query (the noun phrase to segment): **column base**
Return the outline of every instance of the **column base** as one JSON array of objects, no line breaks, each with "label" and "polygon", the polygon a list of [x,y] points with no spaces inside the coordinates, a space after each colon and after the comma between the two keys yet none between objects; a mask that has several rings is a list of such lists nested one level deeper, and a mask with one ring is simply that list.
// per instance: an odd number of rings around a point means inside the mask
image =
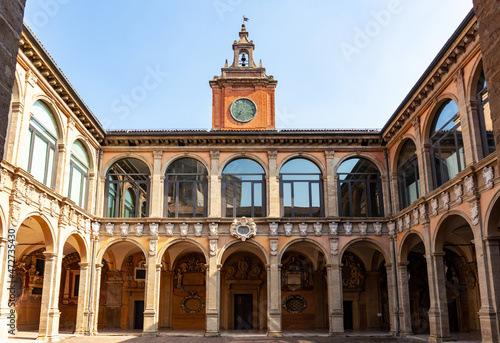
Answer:
[{"label": "column base", "polygon": [[35,339],[38,341],[51,342],[58,342],[60,341],[60,337],[57,335],[58,336],[53,336],[49,337],[45,336],[39,336]]},{"label": "column base", "polygon": [[142,337],[158,337],[159,334],[158,331],[147,331],[149,332],[144,332],[142,333]]},{"label": "column base", "polygon": [[218,337],[220,336],[220,332],[216,331],[206,331],[204,335],[206,337]]},{"label": "column base", "polygon": [[429,336],[428,341],[429,342],[435,343],[448,342],[452,341],[452,338],[450,337],[437,337]]},{"label": "column base", "polygon": [[346,336],[345,332],[329,332],[329,337],[346,337]]},{"label": "column base", "polygon": [[281,331],[268,331],[267,333],[267,337],[279,338],[284,336],[283,335]]}]

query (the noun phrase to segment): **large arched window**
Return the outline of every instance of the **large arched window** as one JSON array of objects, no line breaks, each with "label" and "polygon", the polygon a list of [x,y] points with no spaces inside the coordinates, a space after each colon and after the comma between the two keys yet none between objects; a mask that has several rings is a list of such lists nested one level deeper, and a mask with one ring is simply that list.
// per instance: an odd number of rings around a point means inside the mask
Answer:
[{"label": "large arched window", "polygon": [[321,176],[321,171],[314,163],[306,159],[300,158],[296,158],[285,163],[280,170],[280,187],[282,214],[286,217],[318,217],[323,216]]},{"label": "large arched window", "polygon": [[29,152],[26,163],[27,171],[33,175],[35,179],[52,188],[54,187],[56,164],[56,158],[58,134],[58,128],[54,116],[46,105],[40,101],[36,101],[33,105],[31,111],[32,116],[30,120],[29,129]]},{"label": "large arched window", "polygon": [[124,158],[114,163],[108,170],[106,180],[106,191],[108,202],[106,215],[111,218],[126,218],[147,217],[149,208],[149,195],[150,173],[148,166],[143,162],[135,158]]},{"label": "large arched window", "polygon": [[476,89],[476,95],[478,103],[479,116],[481,127],[482,140],[483,152],[484,156],[486,156],[497,150],[496,148],[493,131],[493,127],[489,103],[489,95],[487,87],[486,81],[483,70],[479,77]]},{"label": "large arched window", "polygon": [[400,205],[401,209],[405,208],[412,204],[416,200],[420,197],[420,182],[418,164],[415,143],[410,139],[408,138],[401,149],[398,159],[398,179],[399,187]]},{"label": "large arched window", "polygon": [[379,217],[383,216],[383,208],[382,195],[379,170],[373,163],[366,159],[362,158],[350,158],[343,162],[339,167],[337,171],[338,177],[338,193],[340,197],[339,206],[339,215],[349,217]]},{"label": "large arched window", "polygon": [[454,177],[459,172],[463,169],[465,165],[464,150],[461,127],[460,118],[457,105],[453,100],[448,100],[442,104],[435,116],[430,134],[430,140],[432,152],[434,186],[437,188]]},{"label": "large arched window", "polygon": [[261,217],[265,216],[265,173],[262,167],[256,162],[249,159],[237,159],[228,164],[224,169],[222,173],[222,204],[223,216],[230,217],[239,217],[243,216],[250,217]]},{"label": "large arched window", "polygon": [[207,192],[207,171],[204,165],[200,162],[191,158],[182,158],[172,163],[167,169],[165,180],[165,197],[167,200],[165,203],[165,215],[168,217],[202,217],[206,216],[206,205],[207,200],[206,196]]},{"label": "large arched window", "polygon": [[90,165],[87,151],[81,142],[77,140],[73,144],[71,149],[69,182],[68,197],[72,200],[79,206],[85,209],[86,207],[86,201],[88,180],[89,166]]}]

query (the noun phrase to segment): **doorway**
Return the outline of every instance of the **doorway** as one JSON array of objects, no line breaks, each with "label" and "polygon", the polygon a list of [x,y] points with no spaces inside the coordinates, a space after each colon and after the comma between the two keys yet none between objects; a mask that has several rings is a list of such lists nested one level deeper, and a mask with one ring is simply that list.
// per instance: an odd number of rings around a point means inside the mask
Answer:
[{"label": "doorway", "polygon": [[347,330],[353,330],[353,316],[352,301],[343,301],[344,324],[344,329]]},{"label": "doorway", "polygon": [[136,300],[135,302],[134,300],[134,329],[138,329],[142,330],[143,329],[144,315],[144,301],[140,300]]},{"label": "doorway", "polygon": [[253,294],[234,294],[234,326],[235,330],[253,330]]}]

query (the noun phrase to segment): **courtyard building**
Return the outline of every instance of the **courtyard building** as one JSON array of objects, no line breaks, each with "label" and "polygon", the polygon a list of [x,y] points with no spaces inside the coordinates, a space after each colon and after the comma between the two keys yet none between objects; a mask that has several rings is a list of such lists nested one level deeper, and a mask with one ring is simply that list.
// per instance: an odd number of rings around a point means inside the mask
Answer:
[{"label": "courtyard building", "polygon": [[40,340],[58,341],[60,331],[92,336],[103,332],[139,330],[145,336],[196,330],[209,337],[233,330],[262,332],[278,338],[288,331],[315,331],[342,337],[348,332],[375,330],[401,336],[426,334],[430,342],[445,342],[455,333],[478,331],[483,342],[500,342],[500,273],[494,274],[500,266],[500,181],[487,84],[483,70],[476,17],[470,12],[381,130],[280,130],[275,127],[275,91],[278,83],[254,56],[255,47],[244,24],[232,46],[234,56],[209,83],[213,94],[211,130],[105,130],[28,27],[24,27],[19,46],[5,150],[0,169],[0,341],[17,331],[36,330]]}]

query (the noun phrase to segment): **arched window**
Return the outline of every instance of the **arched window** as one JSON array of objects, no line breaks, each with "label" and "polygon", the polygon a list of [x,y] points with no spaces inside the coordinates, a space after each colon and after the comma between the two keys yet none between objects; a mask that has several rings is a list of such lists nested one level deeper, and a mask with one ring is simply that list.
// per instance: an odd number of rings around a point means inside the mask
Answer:
[{"label": "arched window", "polygon": [[36,101],[33,105],[31,111],[32,116],[30,120],[29,129],[29,152],[26,163],[27,171],[33,175],[35,179],[52,188],[54,187],[56,164],[56,158],[58,134],[58,128],[54,116],[46,105],[40,101]]},{"label": "arched window", "polygon": [[440,186],[451,179],[464,168],[465,164],[463,141],[462,136],[460,119],[456,103],[452,100],[447,100],[440,108],[436,114],[431,129],[430,138],[432,153],[434,184],[436,188]]},{"label": "arched window", "polygon": [[230,217],[239,217],[243,216],[250,217],[261,217],[265,216],[265,173],[262,167],[256,162],[249,159],[237,159],[228,164],[224,169],[222,173],[222,204],[223,216]]},{"label": "arched window", "polygon": [[280,170],[280,187],[282,214],[286,217],[319,217],[323,216],[321,177],[321,171],[314,163],[306,159],[300,158],[296,158],[285,163]]},{"label": "arched window", "polygon": [[149,195],[150,173],[148,166],[143,162],[135,158],[124,158],[114,163],[108,170],[106,180],[106,191],[108,202],[106,214],[111,218],[126,218],[147,217],[149,208]]},{"label": "arched window", "polygon": [[79,206],[85,209],[86,207],[86,202],[89,167],[89,158],[86,150],[82,143],[78,140],[73,143],[71,150],[69,184],[68,197],[72,200]]},{"label": "arched window", "polygon": [[407,139],[402,148],[399,154],[398,161],[398,181],[399,185],[400,207],[402,209],[407,207],[420,197],[420,182],[418,164],[415,144],[411,139]]},{"label": "arched window", "polygon": [[165,180],[165,197],[167,200],[165,203],[165,215],[168,217],[202,217],[206,216],[207,188],[207,171],[204,165],[200,162],[191,158],[182,158],[172,163],[167,169]]},{"label": "arched window", "polygon": [[489,94],[487,88],[486,80],[484,75],[484,71],[482,71],[479,77],[476,90],[476,95],[478,103],[479,115],[480,122],[481,126],[482,141],[483,151],[484,156],[487,156],[496,150],[496,148],[493,131],[493,126],[491,116],[489,101]]},{"label": "arched window", "polygon": [[366,159],[362,158],[350,158],[343,162],[339,167],[337,172],[338,176],[338,193],[340,197],[339,206],[339,215],[349,217],[379,217],[383,216],[382,195],[379,170],[373,163]]}]

